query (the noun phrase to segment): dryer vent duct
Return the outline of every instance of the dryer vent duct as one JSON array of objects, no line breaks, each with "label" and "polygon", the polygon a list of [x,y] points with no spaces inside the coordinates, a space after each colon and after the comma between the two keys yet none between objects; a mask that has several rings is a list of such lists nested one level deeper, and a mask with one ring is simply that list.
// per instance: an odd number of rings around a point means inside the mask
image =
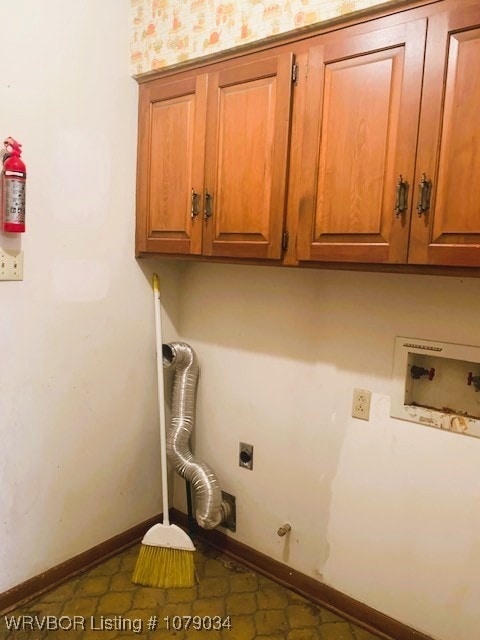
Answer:
[{"label": "dryer vent duct", "polygon": [[194,427],[195,411],[195,402],[199,371],[198,361],[195,352],[188,344],[181,342],[173,342],[162,345],[163,365],[165,369],[175,367],[173,387],[171,424],[167,432],[167,456],[177,473],[191,483],[195,498],[195,516],[198,523],[202,528],[213,529],[227,519],[231,508],[228,502],[222,498],[222,494],[217,477],[210,467],[204,462],[197,460],[193,455],[189,447],[190,436]]}]

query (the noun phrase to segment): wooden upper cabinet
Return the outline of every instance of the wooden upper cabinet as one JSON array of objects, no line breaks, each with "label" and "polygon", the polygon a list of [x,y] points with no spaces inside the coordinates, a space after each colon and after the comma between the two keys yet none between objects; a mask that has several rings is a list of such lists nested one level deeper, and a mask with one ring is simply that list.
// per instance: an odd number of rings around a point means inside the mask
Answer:
[{"label": "wooden upper cabinet", "polygon": [[414,204],[416,206],[421,195],[419,185],[423,172],[431,188],[430,208],[425,211],[414,212],[412,222],[411,245],[409,263],[440,265],[480,266],[480,14],[479,5],[433,16],[430,20],[425,63],[425,78],[420,123],[417,168],[417,181]]},{"label": "wooden upper cabinet", "polygon": [[[442,0],[380,18],[306,37],[243,56],[238,54],[206,64],[204,60],[177,73],[167,70],[162,77],[140,82],[136,253],[213,256],[229,259],[282,260],[287,264],[317,262],[397,264],[480,267],[480,0]],[[298,83],[293,90],[292,70],[294,55],[298,64]],[[285,254],[282,240],[288,223],[291,243]]]},{"label": "wooden upper cabinet", "polygon": [[205,220],[203,253],[207,255],[236,257],[277,259],[281,257],[283,224],[285,209],[291,94],[292,54],[284,53],[241,65],[237,64],[209,74],[208,116],[204,199]]},{"label": "wooden upper cabinet", "polygon": [[178,81],[162,80],[140,85],[139,139],[137,190],[137,250],[164,253],[197,254],[201,252],[202,234],[202,217],[200,213],[200,200],[204,179],[204,167],[207,79],[205,74]]},{"label": "wooden upper cabinet", "polygon": [[[406,262],[418,126],[426,30],[426,21],[422,19],[349,38],[348,29],[337,37],[309,49],[302,157],[303,186],[299,199],[299,226],[297,242],[297,255],[300,260],[383,263]],[[408,185],[403,204],[396,210],[399,179]]]},{"label": "wooden upper cabinet", "polygon": [[243,64],[236,60],[199,73],[187,73],[182,80],[169,78],[147,82],[140,87],[139,144],[137,188],[137,252],[146,252],[211,255],[228,257],[277,259],[281,257],[283,225],[285,210],[293,57],[291,53],[270,54]]}]

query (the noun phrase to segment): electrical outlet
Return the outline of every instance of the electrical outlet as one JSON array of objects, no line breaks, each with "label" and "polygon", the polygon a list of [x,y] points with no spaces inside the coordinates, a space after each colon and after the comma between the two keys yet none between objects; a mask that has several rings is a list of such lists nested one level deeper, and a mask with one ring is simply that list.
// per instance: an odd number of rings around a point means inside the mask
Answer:
[{"label": "electrical outlet", "polygon": [[0,280],[9,281],[17,280],[18,281],[23,280],[23,251],[15,250],[5,250],[0,248]]},{"label": "electrical outlet", "polygon": [[352,412],[352,417],[361,419],[369,421],[370,412],[371,392],[367,390],[358,389],[354,389],[353,393]]},{"label": "electrical outlet", "polygon": [[247,469],[252,470],[253,468],[253,445],[241,442],[240,441],[239,450],[239,466]]}]

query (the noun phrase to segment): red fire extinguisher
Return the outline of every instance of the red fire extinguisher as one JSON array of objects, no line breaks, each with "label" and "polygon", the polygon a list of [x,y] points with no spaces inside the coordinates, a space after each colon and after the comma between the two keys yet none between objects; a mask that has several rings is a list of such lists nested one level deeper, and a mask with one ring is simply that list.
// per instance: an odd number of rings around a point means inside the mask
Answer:
[{"label": "red fire extinguisher", "polygon": [[21,233],[25,232],[25,202],[26,180],[26,167],[21,158],[21,144],[10,137],[4,141],[5,148],[2,152],[3,158],[2,185],[2,229],[6,232]]}]

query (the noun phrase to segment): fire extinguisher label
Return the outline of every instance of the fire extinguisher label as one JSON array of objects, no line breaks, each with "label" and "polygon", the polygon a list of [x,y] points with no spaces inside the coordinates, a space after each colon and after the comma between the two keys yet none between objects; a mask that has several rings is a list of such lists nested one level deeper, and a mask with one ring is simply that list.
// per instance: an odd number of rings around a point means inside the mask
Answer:
[{"label": "fire extinguisher label", "polygon": [[11,178],[10,177],[4,181],[5,189],[5,202],[4,221],[8,223],[24,224],[25,220],[25,179]]},{"label": "fire extinguisher label", "polygon": [[6,170],[5,173],[6,176],[16,176],[21,178],[25,178],[26,176],[27,175],[22,172],[9,170]]}]

